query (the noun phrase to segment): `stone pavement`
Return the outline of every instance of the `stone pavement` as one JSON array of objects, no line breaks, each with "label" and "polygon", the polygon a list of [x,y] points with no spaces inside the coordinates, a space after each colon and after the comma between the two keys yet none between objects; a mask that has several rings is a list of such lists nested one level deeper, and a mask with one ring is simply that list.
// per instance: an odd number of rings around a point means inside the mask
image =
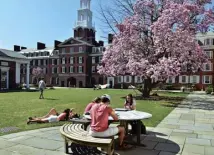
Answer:
[{"label": "stone pavement", "polygon": [[[119,154],[124,155],[169,155],[214,155],[214,110],[214,97],[203,94],[203,93],[198,92],[188,96],[186,100],[180,105],[176,108],[155,128],[148,128],[149,131],[147,136],[142,136],[142,142],[148,146],[144,148],[142,147],[136,147],[131,150],[123,152],[118,152]],[[59,132],[59,127],[55,127],[53,128],[48,128],[36,130],[17,133],[4,136],[0,136],[0,155],[64,155],[64,144]]]}]

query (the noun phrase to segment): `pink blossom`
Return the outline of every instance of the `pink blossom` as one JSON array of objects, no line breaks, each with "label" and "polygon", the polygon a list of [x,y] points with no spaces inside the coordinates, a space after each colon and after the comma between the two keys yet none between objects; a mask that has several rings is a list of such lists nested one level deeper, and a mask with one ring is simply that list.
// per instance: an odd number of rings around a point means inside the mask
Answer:
[{"label": "pink blossom", "polygon": [[137,0],[134,9],[134,15],[125,19],[120,25],[119,27],[121,31],[114,37],[112,45],[105,51],[102,61],[103,65],[98,67],[98,73],[112,76],[128,74],[142,76],[148,76],[153,79],[159,80],[168,78],[170,76],[178,76],[181,72],[181,67],[191,64],[192,71],[195,72],[203,66],[201,65],[209,60],[206,55],[197,43],[195,36],[198,32],[207,32],[210,26],[214,26],[214,14],[213,10],[206,10],[204,6],[212,1],[208,0],[156,0]]}]

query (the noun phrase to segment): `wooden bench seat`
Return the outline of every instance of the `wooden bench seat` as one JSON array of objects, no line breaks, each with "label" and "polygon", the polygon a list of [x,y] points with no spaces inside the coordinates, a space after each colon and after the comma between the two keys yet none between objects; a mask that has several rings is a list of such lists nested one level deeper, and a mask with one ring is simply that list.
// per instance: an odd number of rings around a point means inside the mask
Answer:
[{"label": "wooden bench seat", "polygon": [[[83,125],[81,124],[64,124],[60,129],[61,134],[65,141],[65,150],[66,154],[69,154],[69,150],[67,149],[71,148],[75,149],[74,146],[77,146],[76,149],[80,150],[76,152],[75,155],[77,155],[77,152],[84,154],[90,154],[90,149],[87,150],[86,148],[88,147],[85,146],[89,146],[88,148],[91,148],[91,151],[99,151],[93,148],[95,148],[99,147],[103,149],[107,152],[108,155],[113,155],[114,151],[114,140],[112,139],[95,138],[89,135],[88,132],[83,129]],[[69,142],[73,143],[69,146]],[[75,151],[72,150],[73,154],[74,154]],[[80,149],[82,145],[83,147],[84,148]],[[101,152],[100,150],[100,154],[104,154]],[[99,154],[98,152],[95,154]],[[86,152],[83,152],[84,151]]]}]

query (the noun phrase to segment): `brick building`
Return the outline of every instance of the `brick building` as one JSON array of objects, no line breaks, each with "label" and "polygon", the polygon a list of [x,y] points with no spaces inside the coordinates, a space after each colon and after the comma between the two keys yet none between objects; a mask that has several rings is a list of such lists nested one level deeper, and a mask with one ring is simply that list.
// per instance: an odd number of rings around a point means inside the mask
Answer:
[{"label": "brick building", "polygon": [[[105,49],[104,46],[104,42],[102,41],[97,42],[95,36],[96,38],[96,32],[94,27],[92,23],[92,12],[90,9],[90,4],[91,0],[80,0],[80,8],[78,11],[78,20],[75,25],[74,30],[74,37],[69,38],[62,42],[55,40],[54,47],[48,47],[48,49],[44,43],[37,43],[37,49],[29,49],[15,45],[13,50],[21,53],[32,60],[30,67],[30,83],[38,84],[38,77],[35,77],[32,73],[33,68],[38,67],[42,68],[43,72],[41,76],[45,78],[46,83],[49,85],[65,87],[69,86],[74,87],[91,87],[95,84],[102,84],[106,83],[105,78],[97,73],[96,68],[100,62],[102,58],[102,54]],[[23,83],[26,79],[25,78],[26,69],[25,66],[21,66],[21,79]]]},{"label": "brick building", "polygon": [[15,89],[20,85],[20,64],[24,64],[27,66],[26,75],[26,84],[28,88],[29,86],[29,68],[30,60],[29,60],[24,56],[23,55],[13,51],[4,49],[0,49],[0,90]]},{"label": "brick building", "polygon": [[205,64],[203,65],[203,69],[195,73],[192,73],[187,71],[187,67],[182,69],[182,73],[180,76],[176,77],[172,77],[167,80],[167,83],[180,86],[191,85],[195,85],[197,90],[205,89],[208,85],[213,85],[214,79],[214,72],[213,70],[214,66],[213,61],[214,43],[214,34],[213,32],[209,32],[206,34],[198,34],[196,35],[196,39],[197,39],[199,44],[209,57],[210,63]]}]

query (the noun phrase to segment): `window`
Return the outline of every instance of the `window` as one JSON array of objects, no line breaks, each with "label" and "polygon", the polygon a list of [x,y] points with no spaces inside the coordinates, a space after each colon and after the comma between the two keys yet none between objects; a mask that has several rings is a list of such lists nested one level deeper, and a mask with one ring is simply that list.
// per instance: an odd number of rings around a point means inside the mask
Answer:
[{"label": "window", "polygon": [[74,67],[72,66],[70,66],[70,73],[73,73],[74,71]]},{"label": "window", "polygon": [[65,48],[62,48],[62,54],[63,54],[67,53],[65,52]]},{"label": "window", "polygon": [[62,67],[62,73],[65,73],[65,67]]},{"label": "window", "polygon": [[70,47],[70,53],[73,53],[74,52],[74,48],[72,47]]},{"label": "window", "polygon": [[26,70],[27,69],[23,68],[23,74],[27,73],[26,72]]},{"label": "window", "polygon": [[82,61],[82,57],[79,57],[79,62],[81,65]]},{"label": "window", "polygon": [[131,82],[131,77],[129,76],[125,76],[125,78],[124,82],[129,83]]},{"label": "window", "polygon": [[195,84],[197,83],[197,76],[193,76],[192,79],[192,83]]},{"label": "window", "polygon": [[55,70],[53,66],[52,68],[52,73],[54,73],[54,69]]},{"label": "window", "polygon": [[79,52],[83,52],[83,48],[81,47],[79,47]]},{"label": "window", "polygon": [[35,65],[35,60],[33,60],[33,65]]},{"label": "window", "polygon": [[173,77],[169,77],[168,79],[168,83],[171,83],[169,84],[173,83],[172,78]]},{"label": "window", "polygon": [[204,64],[204,71],[212,71],[212,63],[206,63],[208,64]]},{"label": "window", "polygon": [[206,39],[205,41],[205,45],[210,45],[210,39]]},{"label": "window", "polygon": [[92,66],[92,73],[95,73],[96,71],[96,67],[94,66]]},{"label": "window", "polygon": [[79,73],[82,73],[83,72],[83,68],[84,67],[80,66],[78,68]]},{"label": "window", "polygon": [[182,81],[180,82],[185,83],[186,83],[186,76],[182,76]]},{"label": "window", "polygon": [[94,57],[92,57],[92,64],[95,64],[96,62],[96,58]]},{"label": "window", "polygon": [[72,57],[70,57],[70,64],[73,64],[74,62],[74,58]]},{"label": "window", "polygon": [[99,63],[103,62],[102,61],[102,56],[99,56]]},{"label": "window", "polygon": [[54,59],[52,59],[52,65],[54,65]]},{"label": "window", "polygon": [[117,77],[118,79],[118,83],[122,83],[123,81],[123,76],[119,76]]},{"label": "window", "polygon": [[65,58],[62,58],[62,64],[65,64]]},{"label": "window", "polygon": [[59,73],[59,67],[57,67],[57,73]]},{"label": "window", "polygon": [[203,83],[206,84],[211,84],[211,82],[212,76],[205,75],[204,77],[203,75]]},{"label": "window", "polygon": [[205,51],[209,59],[212,59],[213,57],[213,51]]}]

